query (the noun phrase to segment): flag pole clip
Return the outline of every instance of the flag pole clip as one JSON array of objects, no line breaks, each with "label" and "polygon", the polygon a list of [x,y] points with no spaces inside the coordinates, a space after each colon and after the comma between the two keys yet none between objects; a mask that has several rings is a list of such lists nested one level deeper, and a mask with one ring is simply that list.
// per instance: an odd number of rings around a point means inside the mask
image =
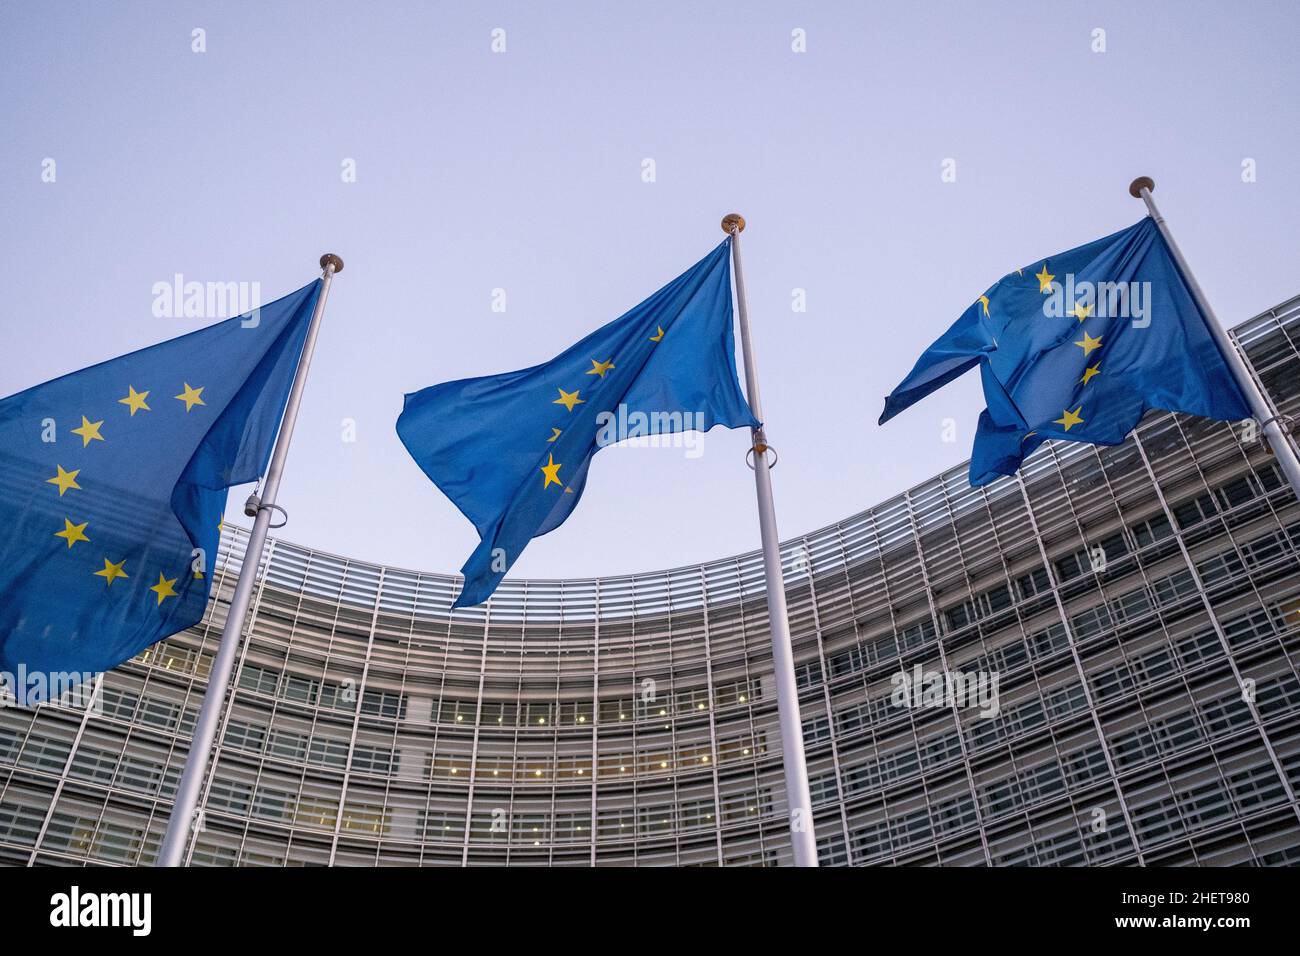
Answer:
[{"label": "flag pole clip", "polygon": [[1279,428],[1286,432],[1290,432],[1295,422],[1295,418],[1287,414],[1278,413],[1270,416],[1259,423],[1261,429],[1267,428],[1271,424],[1278,424]]},{"label": "flag pole clip", "polygon": [[767,453],[771,452],[771,459],[767,466],[769,470],[775,467],[779,460],[779,456],[775,448],[767,443],[764,435],[760,432],[756,432],[753,437],[754,441],[753,446],[746,453],[746,464],[751,470],[755,470],[756,455],[762,455],[766,458]]},{"label": "flag pole clip", "polygon": [[284,527],[288,522],[287,510],[276,504],[264,504],[256,491],[249,496],[244,506],[244,512],[246,516],[255,518],[261,510],[278,511],[285,519],[278,524],[269,524],[268,529],[278,529]]}]

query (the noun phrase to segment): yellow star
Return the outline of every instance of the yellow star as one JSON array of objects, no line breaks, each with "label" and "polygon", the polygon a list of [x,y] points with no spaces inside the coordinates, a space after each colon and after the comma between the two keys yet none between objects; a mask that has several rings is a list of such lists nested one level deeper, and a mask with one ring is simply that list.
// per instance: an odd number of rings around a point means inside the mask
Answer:
[{"label": "yellow star", "polygon": [[560,436],[562,434],[562,430],[558,428],[553,426],[552,429],[553,433],[552,437],[547,440],[548,443],[552,443],[556,441]]},{"label": "yellow star", "polygon": [[187,381],[184,385],[184,390],[182,394],[174,396],[177,400],[185,402],[187,414],[191,410],[194,405],[206,405],[200,396],[205,387],[192,388]]},{"label": "yellow star", "polygon": [[66,471],[60,465],[56,465],[57,473],[55,477],[46,480],[46,483],[56,484],[59,489],[59,496],[62,497],[65,492],[70,489],[80,490],[81,486],[75,482],[80,470]]},{"label": "yellow star", "polygon": [[100,576],[105,578],[109,587],[117,577],[126,578],[129,576],[123,570],[125,559],[115,563],[106,558],[104,560],[105,567],[100,571],[94,572],[95,576]]},{"label": "yellow star", "polygon": [[154,591],[157,595],[157,602],[160,606],[166,597],[179,597],[174,587],[178,579],[166,579],[160,571],[158,584],[150,587],[149,590]]},{"label": "yellow star", "polygon": [[65,517],[65,529],[60,532],[56,532],[54,536],[63,538],[67,541],[67,545],[69,549],[78,541],[87,541],[91,540],[84,534],[84,529],[88,526],[88,522],[82,523],[78,525],[74,525],[71,520]]},{"label": "yellow star", "polygon": [[1076,317],[1081,323],[1092,314],[1093,307],[1091,304],[1086,306],[1077,301],[1074,307],[1068,314]]},{"label": "yellow star", "polygon": [[580,390],[576,390],[571,393],[566,392],[561,388],[559,388],[560,397],[552,402],[555,404],[561,404],[565,406],[567,410],[571,412],[576,405],[586,401],[579,398]]},{"label": "yellow star", "polygon": [[1039,289],[1040,293],[1049,293],[1052,289],[1052,280],[1057,277],[1048,271],[1048,263],[1043,263],[1043,272],[1036,273],[1034,277],[1039,281]]},{"label": "yellow star", "polygon": [[989,316],[989,297],[982,295],[977,300],[982,303],[984,316]]},{"label": "yellow star", "polygon": [[131,418],[139,410],[151,410],[146,401],[150,391],[138,392],[129,384],[129,395],[117,401],[129,407]]},{"label": "yellow star", "polygon": [[540,470],[544,473],[545,477],[544,488],[549,487],[550,483],[563,484],[558,477],[558,472],[562,465],[554,463],[553,459],[553,455],[548,454],[548,465],[540,467]]},{"label": "yellow star", "polygon": [[1093,376],[1100,374],[1100,363],[1086,369],[1081,380],[1081,383],[1086,385]]},{"label": "yellow star", "polygon": [[1077,341],[1073,343],[1082,348],[1083,348],[1085,357],[1091,354],[1091,352],[1100,347],[1102,342],[1102,337],[1092,338],[1085,330],[1084,336],[1082,341]]},{"label": "yellow star", "polygon": [[1081,410],[1081,406],[1073,411],[1063,410],[1063,417],[1054,421],[1054,423],[1063,425],[1066,432],[1075,425],[1085,422],[1079,415]]},{"label": "yellow star", "polygon": [[650,337],[650,341],[655,342],[660,342],[663,338],[665,333],[661,326],[657,326],[657,334]]},{"label": "yellow star", "polygon": [[91,423],[83,414],[82,419],[82,424],[80,428],[72,429],[72,433],[81,436],[83,440],[83,447],[87,446],[91,440],[105,441],[99,431],[103,423],[103,420]]},{"label": "yellow star", "polygon": [[599,375],[603,380],[608,370],[616,368],[612,360],[605,362],[599,362],[593,359],[592,362],[593,367],[584,374],[591,375]]}]

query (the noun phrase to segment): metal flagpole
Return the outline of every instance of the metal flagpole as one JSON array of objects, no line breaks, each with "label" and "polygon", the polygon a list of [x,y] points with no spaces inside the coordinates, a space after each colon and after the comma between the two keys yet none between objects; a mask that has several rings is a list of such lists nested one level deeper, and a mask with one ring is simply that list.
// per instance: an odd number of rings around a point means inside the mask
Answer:
[{"label": "metal flagpole", "polygon": [[[783,758],[794,862],[797,867],[817,867],[818,863],[809,784],[792,649],[769,464],[766,456],[769,448],[762,425],[752,431],[752,446],[770,628],[772,640]],[[739,246],[739,234],[745,227],[745,219],[733,212],[722,219],[722,229],[731,236],[740,331],[748,402],[755,417],[762,423],[763,418],[749,324]]]},{"label": "metal flagpole", "polygon": [[1134,180],[1129,187],[1131,196],[1143,199],[1151,216],[1165,240],[1196,302],[1204,316],[1208,329],[1215,340],[1273,451],[1278,463],[1296,495],[1300,498],[1300,459],[1288,438],[1289,417],[1279,413],[1269,398],[1257,384],[1246,362],[1222,327],[1182,254],[1165,220],[1159,211],[1151,195],[1156,185],[1151,178],[1143,176]]},{"label": "metal flagpole", "polygon": [[332,279],[344,266],[338,255],[329,253],[322,256],[323,284],[315,306],[265,479],[260,500],[255,493],[245,506],[245,513],[255,517],[225,624],[162,847],[156,865],[160,867],[181,866],[193,825],[200,787],[208,765],[222,707],[230,682],[248,608],[281,478]]}]

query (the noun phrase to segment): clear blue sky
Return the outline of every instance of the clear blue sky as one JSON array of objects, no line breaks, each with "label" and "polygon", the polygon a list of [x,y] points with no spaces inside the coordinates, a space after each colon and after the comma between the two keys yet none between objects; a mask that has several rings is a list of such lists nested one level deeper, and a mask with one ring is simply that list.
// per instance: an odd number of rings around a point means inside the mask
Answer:
[{"label": "clear blue sky", "polygon": [[[282,492],[291,540],[356,557],[429,570],[456,571],[477,542],[472,527],[408,459],[392,428],[405,393],[439,381],[523,367],[547,359],[682,272],[722,238],[718,219],[733,208],[749,218],[743,248],[769,435],[782,457],[774,478],[781,531],[787,539],[858,511],[967,458],[981,399],[973,373],[880,429],[880,402],[930,341],[1007,270],[1124,227],[1144,214],[1125,187],[1139,173],[1155,177],[1158,199],[1224,323],[1233,324],[1300,291],[1300,60],[1294,54],[1300,19],[1295,3],[440,3],[79,3],[14,1],[0,7],[0,254],[6,293],[0,306],[0,396],[209,322],[152,316],[153,284],[179,274],[200,281],[258,281],[267,301],[310,281],[320,252],[338,251],[347,267],[335,284]],[[582,505],[563,528],[530,545],[511,576],[595,575],[688,564],[757,547],[758,535],[744,433],[712,432],[699,460],[674,450],[610,449],[597,456]],[[791,289],[807,289],[807,313],[791,312]],[[940,440],[945,417],[958,422],[957,444]],[[1257,183],[1241,182],[1242,159],[1257,161]],[[491,53],[492,29],[506,30],[506,53]],[[793,29],[806,30],[807,53],[791,52]],[[940,182],[944,159],[956,159],[957,182]],[[507,312],[492,312],[492,289],[506,289]],[[193,28],[206,30],[206,53],[191,52]],[[341,441],[343,418],[356,420],[356,443]],[[42,183],[43,159],[55,159],[57,181]],[[357,182],[341,181],[344,160],[356,160]],[[656,182],[641,181],[644,158],[656,161]],[[1106,30],[1106,53],[1092,52],[1096,27]]]}]

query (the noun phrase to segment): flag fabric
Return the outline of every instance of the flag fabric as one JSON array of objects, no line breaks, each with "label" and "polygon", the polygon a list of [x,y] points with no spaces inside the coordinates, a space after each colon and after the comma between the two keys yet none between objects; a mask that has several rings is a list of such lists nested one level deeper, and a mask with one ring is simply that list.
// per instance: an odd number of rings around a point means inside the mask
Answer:
[{"label": "flag fabric", "polygon": [[156,642],[200,621],[207,603],[228,487],[258,479],[267,465],[321,284],[320,280],[253,312],[40,384],[0,401],[0,608],[0,672],[27,676],[24,691],[33,702],[82,676],[112,668]]},{"label": "flag fabric", "polygon": [[970,465],[970,484],[978,486],[1015,473],[1028,455],[1048,438],[1111,445],[1120,444],[1148,410],[1157,409],[1223,420],[1249,418],[1250,409],[1155,223],[1149,216],[1130,228],[1012,272],[987,289],[919,359],[912,371],[886,399],[881,424],[978,364],[987,408],[980,414]]},{"label": "flag fabric", "polygon": [[549,362],[514,372],[444,383],[406,395],[396,432],[418,465],[474,525],[482,539],[461,570],[466,579],[453,607],[477,605],[488,598],[531,539],[555,529],[568,517],[582,495],[592,457],[601,447],[628,438],[715,427],[758,427],[740,390],[735,369],[729,237],[699,263],[618,319],[593,332]]}]

